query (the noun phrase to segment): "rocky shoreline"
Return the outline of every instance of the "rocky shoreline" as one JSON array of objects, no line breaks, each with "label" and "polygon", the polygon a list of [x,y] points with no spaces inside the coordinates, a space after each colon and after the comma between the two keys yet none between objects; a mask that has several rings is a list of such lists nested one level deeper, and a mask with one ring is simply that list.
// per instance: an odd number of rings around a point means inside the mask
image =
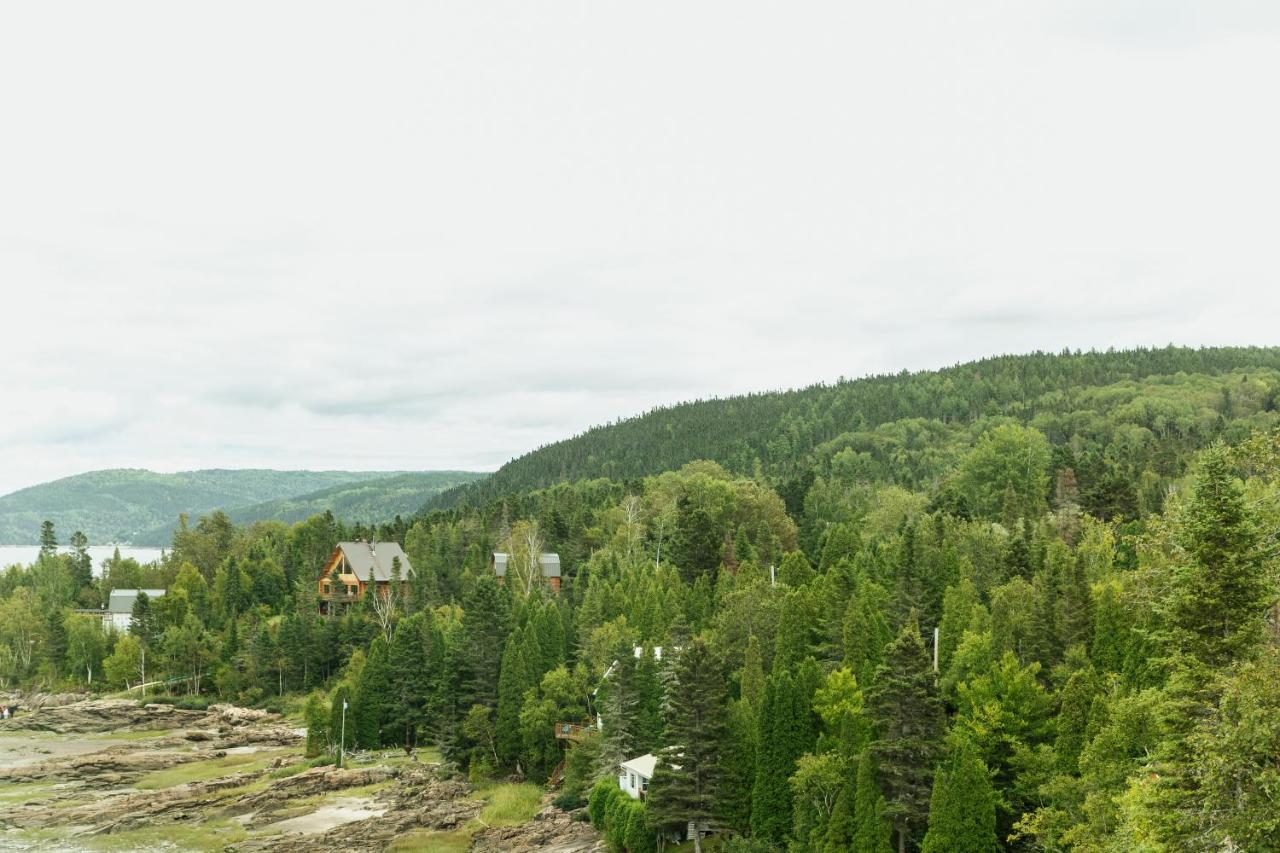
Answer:
[{"label": "rocky shoreline", "polygon": [[441,764],[415,761],[403,755],[361,756],[357,767],[311,766],[302,755],[303,733],[276,714],[224,704],[197,711],[124,699],[91,699],[64,695],[29,698],[16,718],[0,723],[0,741],[8,746],[0,761],[0,848],[181,850],[298,851],[329,848],[362,851],[431,849],[436,832],[469,840],[470,850],[483,852],[547,850],[556,853],[593,853],[606,849],[597,832],[586,823],[549,805],[544,795],[541,810],[518,825],[490,825],[484,820],[485,794]]}]

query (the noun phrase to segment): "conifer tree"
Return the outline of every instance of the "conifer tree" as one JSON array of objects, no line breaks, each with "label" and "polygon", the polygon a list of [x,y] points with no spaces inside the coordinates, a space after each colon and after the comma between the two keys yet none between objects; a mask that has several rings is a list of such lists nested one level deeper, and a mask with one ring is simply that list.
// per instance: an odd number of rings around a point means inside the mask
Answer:
[{"label": "conifer tree", "polygon": [[889,816],[897,832],[899,851],[905,851],[909,839],[919,836],[926,819],[934,763],[939,752],[943,730],[943,714],[930,658],[921,639],[913,613],[896,637],[885,649],[884,660],[878,669],[867,698],[876,733],[871,748],[878,763]]},{"label": "conifer tree", "polygon": [[[688,641],[673,661],[671,690],[668,698],[669,714],[665,740],[668,746],[661,752],[647,803],[652,812],[655,826],[677,829],[685,827],[688,823],[717,825],[721,817],[720,795],[724,784],[723,762],[727,727],[725,678],[720,664],[703,639],[695,638]],[[698,831],[695,835],[695,850],[702,850]]]},{"label": "conifer tree", "polygon": [[324,696],[318,691],[314,691],[309,695],[305,708],[304,715],[307,726],[307,734],[305,752],[306,757],[313,758],[325,752],[328,746],[330,736],[329,731],[329,709],[325,707]]},{"label": "conifer tree", "polygon": [[756,772],[759,729],[758,715],[746,698],[732,702],[729,709],[725,749],[723,755],[724,782],[722,787],[721,800],[724,823],[732,831],[745,835],[751,831],[752,803],[752,785],[746,784],[744,780],[753,780]]},{"label": "conifer tree", "polygon": [[[886,814],[887,806],[877,780],[877,770],[873,754],[869,751],[864,752],[858,764],[854,802],[854,827],[851,846],[846,848],[854,853],[891,853],[893,848],[891,843],[892,825]],[[828,853],[836,853],[836,849],[828,845]]]},{"label": "conifer tree", "polygon": [[921,853],[996,853],[1000,849],[997,839],[995,821],[995,799],[985,765],[962,739],[953,746],[951,758],[938,773],[934,783],[930,804],[927,833],[920,848]]},{"label": "conifer tree", "polygon": [[795,771],[796,762],[811,744],[811,708],[806,699],[805,690],[787,670],[770,675],[766,685],[764,705],[760,718],[755,779],[752,791],[752,813],[751,826],[753,835],[780,844],[791,829],[793,819],[793,793],[788,780]]},{"label": "conifer tree", "polygon": [[1170,616],[1191,654],[1207,666],[1218,667],[1238,658],[1260,640],[1266,587],[1255,517],[1232,474],[1227,448],[1217,445],[1203,453],[1192,498],[1178,520],[1178,540],[1188,559],[1175,578],[1176,592]]},{"label": "conifer tree", "polygon": [[497,712],[494,724],[496,749],[499,761],[506,766],[514,765],[520,752],[522,739],[519,724],[519,716],[526,691],[535,685],[534,678],[527,668],[522,641],[523,631],[517,630],[508,635],[502,655],[497,694]]},{"label": "conifer tree", "polygon": [[840,791],[828,822],[820,853],[845,853],[853,849],[854,837],[856,826],[854,811],[854,802],[856,795],[856,786],[846,779]]},{"label": "conifer tree", "polygon": [[633,649],[628,643],[615,649],[615,662],[609,677],[604,686],[600,704],[602,736],[598,775],[602,777],[615,773],[619,764],[644,754],[640,749],[636,730],[638,710],[640,705],[636,681],[637,664]]},{"label": "conifer tree", "polygon": [[40,556],[48,558],[56,556],[57,552],[58,544],[53,522],[49,520],[44,520],[41,525],[40,536]]},{"label": "conifer tree", "polygon": [[355,693],[354,712],[356,741],[359,746],[366,749],[376,749],[381,747],[383,742],[383,728],[392,721],[395,703],[392,689],[388,645],[380,634],[374,638]]},{"label": "conifer tree", "polygon": [[465,709],[475,704],[493,708],[497,699],[497,685],[502,655],[511,623],[511,602],[509,593],[487,574],[477,580],[464,600],[460,642],[457,647],[460,685],[459,707]]},{"label": "conifer tree", "polygon": [[1067,576],[1061,580],[1061,590],[1058,605],[1058,619],[1059,645],[1065,649],[1078,644],[1087,644],[1093,637],[1093,605],[1091,589],[1087,576],[1084,555],[1077,555],[1071,562]]}]

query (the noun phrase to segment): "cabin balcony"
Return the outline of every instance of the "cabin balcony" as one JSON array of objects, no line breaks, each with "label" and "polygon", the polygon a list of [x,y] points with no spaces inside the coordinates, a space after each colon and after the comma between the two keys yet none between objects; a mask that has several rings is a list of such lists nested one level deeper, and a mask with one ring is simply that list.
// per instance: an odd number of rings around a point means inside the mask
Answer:
[{"label": "cabin balcony", "polygon": [[555,725],[555,737],[559,740],[565,740],[575,742],[579,742],[597,730],[595,726],[586,726],[563,722],[557,722]]}]

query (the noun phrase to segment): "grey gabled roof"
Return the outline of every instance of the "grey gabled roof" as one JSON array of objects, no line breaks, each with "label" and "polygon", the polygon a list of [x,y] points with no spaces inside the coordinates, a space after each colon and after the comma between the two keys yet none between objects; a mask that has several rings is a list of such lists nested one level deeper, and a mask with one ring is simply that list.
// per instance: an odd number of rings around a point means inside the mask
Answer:
[{"label": "grey gabled roof", "polygon": [[397,542],[339,542],[337,547],[344,553],[348,570],[362,582],[369,583],[371,576],[374,582],[388,582],[391,578],[393,559],[398,557],[400,562],[401,580],[407,580],[414,572],[406,554]]},{"label": "grey gabled roof", "polygon": [[[561,578],[560,558],[557,553],[542,553],[540,559],[543,578]],[[509,559],[509,554],[501,552],[494,552],[492,556],[495,573],[497,577],[504,577],[506,573]]]},{"label": "grey gabled roof", "polygon": [[154,599],[165,595],[166,589],[113,589],[109,594],[108,612],[121,614],[132,613],[134,604],[139,592],[145,592],[149,599]]}]

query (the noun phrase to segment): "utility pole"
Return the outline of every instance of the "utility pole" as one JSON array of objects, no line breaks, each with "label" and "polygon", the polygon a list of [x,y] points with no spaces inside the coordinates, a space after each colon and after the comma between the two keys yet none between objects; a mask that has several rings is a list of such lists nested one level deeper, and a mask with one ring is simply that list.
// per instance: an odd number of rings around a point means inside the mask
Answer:
[{"label": "utility pole", "polygon": [[342,709],[340,732],[340,738],[338,767],[341,768],[344,766],[345,737],[345,713],[348,707],[348,702],[344,698]]}]

